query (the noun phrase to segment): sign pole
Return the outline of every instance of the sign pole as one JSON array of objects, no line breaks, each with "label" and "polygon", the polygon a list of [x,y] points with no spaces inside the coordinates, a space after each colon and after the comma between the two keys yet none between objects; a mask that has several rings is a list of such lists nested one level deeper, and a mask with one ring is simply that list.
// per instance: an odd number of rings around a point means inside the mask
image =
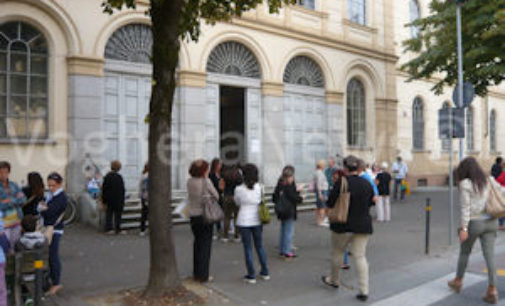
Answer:
[{"label": "sign pole", "polygon": [[449,152],[450,153],[449,160],[449,199],[450,203],[449,210],[449,214],[450,218],[449,223],[449,245],[453,245],[454,233],[454,215],[453,217],[454,211],[454,200],[453,191],[454,187],[453,156],[454,156],[453,151],[453,112],[451,107],[449,110],[449,137],[450,141]]},{"label": "sign pole", "polygon": [[[459,88],[458,92],[459,100],[459,107],[464,108],[463,103],[463,63],[462,46],[461,13],[461,9],[462,3],[457,3],[457,8],[456,12],[457,14],[457,42],[458,64],[458,80]],[[464,157],[464,151],[463,138],[460,138],[459,143],[459,161],[462,161]],[[463,129],[465,126],[466,117],[463,116]]]}]

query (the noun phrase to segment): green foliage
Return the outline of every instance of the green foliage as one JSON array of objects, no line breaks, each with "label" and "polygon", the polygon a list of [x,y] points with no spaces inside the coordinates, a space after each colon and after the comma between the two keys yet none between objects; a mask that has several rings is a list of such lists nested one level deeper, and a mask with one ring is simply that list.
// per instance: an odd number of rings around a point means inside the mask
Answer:
[{"label": "green foliage", "polygon": [[[478,95],[483,96],[487,94],[488,87],[500,84],[505,78],[505,0],[468,0],[462,7],[462,26],[464,79],[474,85]],[[437,94],[442,94],[444,86],[454,86],[458,81],[457,66],[456,7],[454,1],[440,0],[432,0],[430,4],[431,15],[416,21],[406,26],[416,26],[420,29],[418,37],[403,41],[405,51],[417,53],[417,57],[404,64],[401,68],[410,75],[409,81],[433,77],[441,77],[432,89]]]},{"label": "green foliage", "polygon": [[[179,37],[196,41],[198,40],[200,33],[200,27],[202,19],[209,24],[214,24],[218,21],[227,21],[234,17],[240,17],[243,12],[256,8],[258,4],[264,3],[264,0],[184,0],[181,13],[181,21],[179,27]],[[135,8],[135,0],[104,0],[102,7],[106,13],[112,14],[114,9]],[[283,4],[294,4],[297,0],[267,0],[270,13],[277,13]],[[157,0],[160,1],[175,1],[173,0]]]}]

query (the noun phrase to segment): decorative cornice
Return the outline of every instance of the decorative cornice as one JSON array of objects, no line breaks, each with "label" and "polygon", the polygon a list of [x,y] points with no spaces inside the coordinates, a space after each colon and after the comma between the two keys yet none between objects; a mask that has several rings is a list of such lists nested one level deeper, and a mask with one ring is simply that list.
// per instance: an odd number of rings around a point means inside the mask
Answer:
[{"label": "decorative cornice", "polygon": [[262,82],[262,93],[264,96],[268,96],[283,97],[284,85],[283,83],[275,82],[271,82],[265,81],[267,82]]},{"label": "decorative cornice", "polygon": [[374,100],[377,102],[375,103],[391,104],[389,103],[394,104],[398,104],[398,99],[384,98],[378,98]]},{"label": "decorative cornice", "polygon": [[178,79],[177,86],[205,88],[207,84],[206,77],[207,79],[207,75],[205,72],[195,71],[186,70],[182,70],[178,72]]},{"label": "decorative cornice", "polygon": [[74,56],[68,56],[67,59],[68,73],[72,75],[73,74],[85,75],[98,76],[104,76],[104,63],[105,63],[103,58],[90,57],[80,56],[72,55]]},{"label": "decorative cornice", "polygon": [[352,28],[358,29],[362,31],[368,32],[372,34],[376,34],[378,33],[378,29],[377,28],[373,28],[368,26],[359,24],[351,21],[351,20],[344,18],[343,20],[343,24]]},{"label": "decorative cornice", "polygon": [[302,6],[298,5],[293,5],[285,8],[287,9],[297,11],[310,15],[323,19],[327,19],[329,15],[328,13],[315,10],[312,10]]},{"label": "decorative cornice", "polygon": [[333,91],[326,91],[326,102],[329,104],[343,104],[344,93],[343,92]]}]

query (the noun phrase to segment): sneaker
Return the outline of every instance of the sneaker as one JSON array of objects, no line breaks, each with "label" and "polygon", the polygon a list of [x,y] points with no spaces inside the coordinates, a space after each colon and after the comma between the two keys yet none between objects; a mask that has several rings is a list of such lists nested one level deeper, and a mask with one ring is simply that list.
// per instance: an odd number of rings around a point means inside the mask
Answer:
[{"label": "sneaker", "polygon": [[349,270],[350,268],[351,267],[347,264],[342,264],[341,267],[341,269],[345,270]]},{"label": "sneaker", "polygon": [[244,278],[244,282],[251,284],[256,284],[256,279],[254,278],[250,278],[252,277],[245,276]]},{"label": "sneaker", "polygon": [[284,257],[287,259],[296,258],[297,256],[296,254],[292,253],[286,253],[288,254],[284,254]]},{"label": "sneaker", "polygon": [[107,231],[106,234],[107,235],[115,235],[115,231],[113,230],[109,230],[111,231]]},{"label": "sneaker", "polygon": [[363,294],[359,293],[361,294],[356,295],[356,297],[359,301],[366,302],[368,298],[368,295]]},{"label": "sneaker", "polygon": [[270,275],[266,275],[260,274],[260,277],[265,281],[271,280],[270,279]]},{"label": "sneaker", "polygon": [[221,238],[221,242],[225,243],[229,242],[229,239],[227,238]]}]

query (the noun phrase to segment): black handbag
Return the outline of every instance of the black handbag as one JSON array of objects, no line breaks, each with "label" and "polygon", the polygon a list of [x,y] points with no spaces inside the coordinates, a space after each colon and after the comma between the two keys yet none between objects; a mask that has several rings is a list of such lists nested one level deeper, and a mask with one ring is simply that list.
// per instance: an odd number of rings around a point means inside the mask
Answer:
[{"label": "black handbag", "polygon": [[284,191],[280,191],[279,193],[279,197],[276,202],[274,206],[274,209],[278,219],[282,220],[286,220],[292,218],[292,204]]}]

